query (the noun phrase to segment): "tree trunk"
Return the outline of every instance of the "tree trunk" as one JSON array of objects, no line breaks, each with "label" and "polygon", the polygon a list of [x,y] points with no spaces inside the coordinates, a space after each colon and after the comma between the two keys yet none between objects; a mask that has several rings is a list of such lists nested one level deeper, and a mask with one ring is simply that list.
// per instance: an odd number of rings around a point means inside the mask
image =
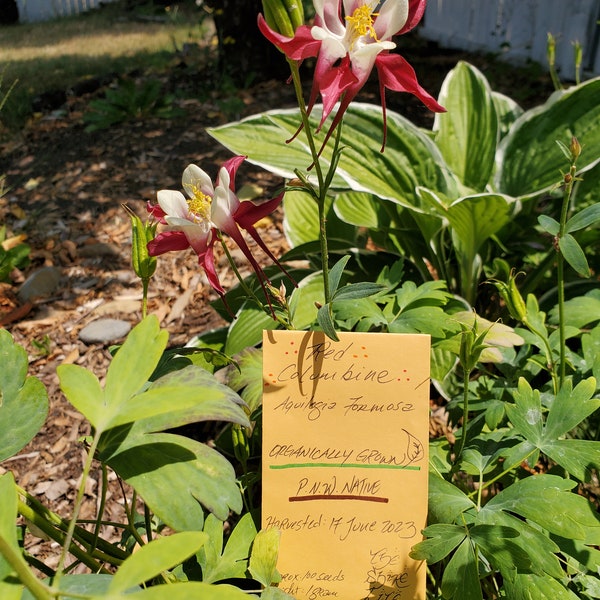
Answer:
[{"label": "tree trunk", "polygon": [[290,74],[283,54],[262,36],[257,25],[257,16],[262,10],[261,0],[205,0],[205,4],[212,9],[218,38],[219,50],[219,70],[233,78],[234,82],[239,85],[245,85],[249,83],[249,79],[285,78]]}]

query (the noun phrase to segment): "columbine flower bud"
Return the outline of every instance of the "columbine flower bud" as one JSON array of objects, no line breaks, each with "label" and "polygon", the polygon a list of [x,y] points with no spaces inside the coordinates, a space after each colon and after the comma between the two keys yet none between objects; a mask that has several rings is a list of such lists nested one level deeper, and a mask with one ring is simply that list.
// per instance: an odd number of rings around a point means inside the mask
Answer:
[{"label": "columbine flower bud", "polygon": [[157,223],[142,223],[141,219],[127,206],[123,206],[130,216],[132,229],[132,265],[135,272],[144,282],[149,281],[156,269],[157,263],[157,259],[149,254],[147,246],[148,242],[154,239],[156,232]]},{"label": "columbine flower bud", "polygon": [[304,24],[304,13],[302,0],[262,0],[264,16],[267,23],[272,30],[292,39],[295,32],[298,27]]},{"label": "columbine flower bud", "polygon": [[516,284],[516,276],[512,272],[509,278],[508,283],[496,280],[492,282],[498,290],[511,316],[518,321],[525,322],[527,321],[527,309],[526,304]]},{"label": "columbine flower bud", "polygon": [[580,155],[582,150],[582,146],[578,140],[574,135],[571,140],[570,148],[569,146],[573,164],[577,160]]}]

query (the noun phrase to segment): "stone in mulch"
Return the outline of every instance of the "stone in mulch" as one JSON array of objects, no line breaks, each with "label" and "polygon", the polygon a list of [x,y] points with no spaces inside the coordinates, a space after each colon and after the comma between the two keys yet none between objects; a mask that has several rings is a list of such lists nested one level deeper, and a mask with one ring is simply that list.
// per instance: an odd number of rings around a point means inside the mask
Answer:
[{"label": "stone in mulch", "polygon": [[131,324],[122,320],[109,318],[105,318],[93,321],[83,328],[79,333],[79,339],[85,343],[109,343],[117,341],[125,337],[129,332],[131,328]]},{"label": "stone in mulch", "polygon": [[43,267],[31,273],[22,285],[17,294],[20,301],[23,302],[33,301],[38,298],[47,297],[54,293],[58,287],[61,275],[60,269],[53,267]]}]

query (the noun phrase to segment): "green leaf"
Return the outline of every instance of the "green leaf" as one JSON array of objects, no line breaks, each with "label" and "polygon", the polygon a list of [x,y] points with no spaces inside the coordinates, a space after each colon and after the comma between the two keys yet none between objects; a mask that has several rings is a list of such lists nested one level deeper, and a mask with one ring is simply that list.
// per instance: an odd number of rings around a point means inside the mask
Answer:
[{"label": "green leaf", "polygon": [[520,536],[520,529],[496,524],[492,525],[484,524],[472,527],[469,532],[471,538],[493,566],[503,574],[511,574],[516,570],[520,572],[524,571],[531,572],[534,567],[534,561],[527,550],[521,547],[517,541]]},{"label": "green leaf", "polygon": [[[12,473],[8,472],[0,476],[0,509],[0,540],[8,546],[7,550],[11,552],[13,559],[19,562],[24,569],[28,568],[18,544],[16,523],[17,515],[17,491]],[[2,553],[0,551],[0,595],[7,600],[16,600],[21,597],[22,587],[18,582],[13,583],[5,580],[8,576],[16,576],[15,572]]]},{"label": "green leaf", "polygon": [[[70,592],[76,597],[81,595],[85,597],[98,596],[102,595],[105,600],[113,596],[108,596],[108,589],[113,578],[113,575],[97,574],[77,574],[71,575],[63,575],[60,579],[59,590],[65,594],[60,597],[71,600],[72,596],[67,595],[66,592]],[[22,597],[19,596],[20,600],[36,600],[29,590],[25,589]],[[44,584],[51,585],[51,580],[44,580]],[[130,592],[134,590],[127,590]]]},{"label": "green leaf", "polygon": [[159,361],[167,344],[168,332],[160,329],[160,325],[155,315],[149,315],[135,327],[131,331],[111,362],[106,377],[104,392],[107,408],[126,402],[146,384]]},{"label": "green leaf", "polygon": [[261,530],[256,536],[252,548],[249,565],[249,570],[252,576],[263,585],[267,587],[274,583],[279,582],[280,576],[277,571],[276,566],[278,557],[280,537],[281,533],[278,529],[270,528],[271,529]]},{"label": "green leaf", "polygon": [[485,524],[505,527],[517,531],[519,535],[511,539],[511,543],[519,548],[517,556],[522,554],[530,556],[530,570],[536,573],[546,573],[554,577],[561,578],[563,574],[561,563],[556,555],[561,550],[555,543],[536,526],[531,525],[525,521],[501,510],[497,510],[492,505],[491,509],[486,505],[477,513],[476,524]]},{"label": "green leaf", "polygon": [[93,426],[98,429],[105,414],[106,409],[103,391],[97,378],[93,373],[80,366],[67,364],[57,366],[57,372],[60,382],[60,386],[67,399],[78,411],[82,413]]},{"label": "green leaf", "polygon": [[318,309],[316,303],[320,305],[324,304],[324,297],[322,271],[318,271],[311,274],[298,283],[298,287],[293,291],[289,301],[291,315],[291,319],[294,329],[299,330],[304,329],[312,324],[316,321]]},{"label": "green leaf", "polygon": [[109,593],[122,592],[136,585],[140,585],[181,563],[199,550],[209,537],[203,532],[194,531],[177,533],[167,537],[157,538],[142,547],[123,562],[115,574],[109,587]]},{"label": "green leaf", "polygon": [[542,442],[543,420],[542,408],[540,394],[538,390],[533,390],[530,385],[524,378],[520,378],[518,384],[518,390],[513,395],[516,404],[507,404],[506,409],[507,414],[516,431],[532,444],[538,445]]},{"label": "green leaf", "polygon": [[517,573],[511,578],[505,579],[506,597],[517,600],[577,600],[578,597],[572,592],[564,587],[559,581],[548,576],[525,573]]},{"label": "green leaf", "polygon": [[[291,190],[286,192],[283,202],[284,210],[284,218],[283,225],[285,235],[292,247],[311,241],[318,240],[320,228],[317,203],[310,195],[301,191]],[[356,232],[355,228],[340,220],[333,208],[333,196],[328,196],[325,200],[325,216],[327,224],[327,233],[329,238],[345,239],[349,241],[354,240]]]},{"label": "green leaf", "polygon": [[[366,227],[372,229],[379,229],[385,226],[387,213],[384,206],[385,201],[379,199],[372,194],[360,192],[348,192],[339,194],[335,197],[334,206],[336,215],[343,221],[358,227]],[[389,225],[389,216],[386,223]],[[329,221],[327,226],[329,232]]]},{"label": "green leaf", "polygon": [[95,596],[89,600],[189,600],[193,599],[210,600],[248,600],[248,595],[242,591],[235,587],[227,585],[214,585],[203,582],[193,581],[178,583],[172,583],[164,585],[153,586],[132,594],[126,592],[116,593],[108,595]]},{"label": "green leaf", "polygon": [[251,414],[261,405],[262,399],[262,350],[255,348],[247,348],[234,357],[235,364],[227,366],[223,373],[227,386],[239,393],[247,405],[249,414]]},{"label": "green leaf", "polygon": [[[565,324],[576,327],[580,329],[597,321],[600,319],[600,289],[594,289],[582,296],[570,299],[565,302]],[[558,323],[558,308],[556,307],[550,311],[551,323]]]},{"label": "green leaf", "polygon": [[[559,536],[593,543],[600,538],[600,518],[590,503],[585,498],[569,491],[576,485],[575,481],[563,479],[557,476],[545,474],[526,478],[513,483],[490,500],[485,507],[489,509],[502,510],[517,514],[538,524],[543,528]],[[535,502],[530,501],[535,497]]]},{"label": "green leaf", "polygon": [[555,140],[570,140],[572,136],[576,136],[584,149],[578,161],[578,173],[583,173],[599,162],[600,150],[600,104],[598,100],[600,93],[600,78],[596,78],[564,91],[555,92],[545,104],[525,112],[515,123],[498,148],[497,159],[498,168],[495,177],[495,185],[497,190],[513,196],[528,196],[538,194],[556,184],[561,170],[566,170],[566,160]]},{"label": "green leaf", "polygon": [[557,236],[560,230],[560,223],[553,218],[546,215],[538,215],[538,221],[544,230],[548,233],[553,236]]},{"label": "green leaf", "polygon": [[261,600],[295,600],[294,597],[288,594],[281,589],[277,587],[270,586],[264,589],[260,596]]},{"label": "green leaf", "polygon": [[11,335],[4,329],[0,329],[0,462],[18,453],[37,433],[45,421],[48,411],[48,402],[46,388],[37,378],[27,376],[28,361],[26,351],[21,347],[13,342]]},{"label": "green leaf", "polygon": [[[382,111],[379,106],[358,103],[352,103],[344,115],[344,125],[340,145],[343,149],[337,171],[332,183],[334,189],[349,189],[368,192],[409,207],[416,202],[415,191],[417,184],[446,193],[454,183],[434,142],[422,131],[406,119],[391,111],[387,111],[387,145],[384,153],[380,152],[383,127]],[[271,111],[250,117],[238,122],[206,130],[216,139],[235,153],[248,155],[249,161],[283,177],[295,178],[294,170],[304,164],[307,168],[312,160],[303,135],[298,135],[289,145],[283,142],[295,133],[300,122],[298,109]],[[326,164],[332,160],[332,148],[329,144],[323,153],[323,160]],[[318,125],[319,106],[314,109],[311,125],[315,131]],[[318,147],[327,129],[326,124],[315,138]]]},{"label": "green leaf", "polygon": [[443,597],[448,599],[457,600],[482,600],[483,598],[479,581],[477,557],[469,539],[468,538],[463,541],[446,566],[442,579],[441,585]]},{"label": "green leaf", "polygon": [[540,448],[548,457],[566,470],[571,475],[582,481],[588,482],[593,480],[600,467],[600,442],[591,440],[564,439],[566,440],[552,440],[540,444]]},{"label": "green leaf", "polygon": [[580,230],[600,222],[600,201],[594,204],[585,208],[571,217],[566,223],[565,230],[568,233]]},{"label": "green leaf", "polygon": [[331,339],[338,342],[338,337],[336,332],[334,323],[332,317],[330,304],[327,304],[320,307],[317,312],[317,320],[321,328],[326,335]]},{"label": "green leaf", "polygon": [[551,405],[544,432],[544,439],[557,439],[573,429],[600,407],[600,399],[592,397],[596,390],[596,380],[592,377],[582,381],[573,389],[571,380],[566,380]]},{"label": "green leaf", "polygon": [[168,373],[151,384],[146,391],[133,397],[116,411],[110,423],[111,428],[136,421],[138,428],[147,431],[164,430],[199,421],[213,420],[235,422],[247,427],[248,423],[244,411],[239,408],[243,403],[237,394],[233,393],[231,389],[219,383],[212,374],[199,367],[190,365],[182,369]]},{"label": "green leaf", "polygon": [[[197,531],[202,529],[204,522],[204,513],[201,504],[223,521],[227,518],[230,510],[241,512],[242,500],[232,465],[219,452],[199,442],[179,435],[164,433],[142,434],[134,426],[120,446],[112,452],[104,451],[98,457],[110,466],[135,489],[157,516],[176,531]],[[119,433],[118,428],[114,435]]]},{"label": "green leaf", "polygon": [[452,523],[457,519],[465,512],[475,507],[475,505],[462,491],[452,484],[438,476],[430,472],[429,477],[429,520],[433,523]]},{"label": "green leaf", "polygon": [[499,194],[491,194],[485,193],[472,196],[463,197],[451,204],[448,208],[446,214],[451,226],[452,236],[459,262],[461,277],[461,293],[471,305],[475,298],[480,270],[479,250],[486,241],[512,220],[515,209],[515,203],[513,199]]},{"label": "green leaf", "polygon": [[436,142],[446,162],[464,186],[477,191],[484,191],[492,172],[498,137],[498,119],[493,98],[489,84],[483,74],[473,66],[461,61],[447,76],[443,83],[439,96],[439,101],[448,111],[436,114],[433,128]]},{"label": "green leaf", "polygon": [[386,289],[386,287],[377,283],[365,282],[358,282],[360,283],[349,284],[337,290],[334,296],[334,301],[345,300],[350,300],[370,297],[380,293]]},{"label": "green leaf", "polygon": [[251,302],[246,302],[237,313],[236,317],[230,326],[224,351],[229,355],[234,355],[249,347],[257,345],[262,341],[262,330],[271,330],[277,328],[277,322],[271,316]]},{"label": "green leaf", "polygon": [[581,247],[572,235],[567,233],[562,236],[558,240],[560,250],[566,262],[579,274],[584,277],[591,277],[591,272],[586,257]]},{"label": "green leaf", "polygon": [[500,138],[504,138],[516,120],[523,114],[523,110],[514,100],[507,96],[493,90],[492,95],[499,123],[499,130]]},{"label": "green leaf", "polygon": [[209,515],[206,520],[205,530],[209,535],[209,539],[198,554],[198,561],[202,569],[202,577],[205,582],[212,583],[230,578],[245,577],[252,544],[257,533],[251,514],[247,512],[236,525],[228,539],[224,550],[222,553],[223,537],[223,522],[218,520],[214,515]]},{"label": "green leaf", "polygon": [[348,254],[338,260],[329,271],[329,288],[331,296],[334,297],[337,290],[346,265],[350,259],[350,255]]},{"label": "green leaf", "polygon": [[433,564],[443,559],[463,541],[467,534],[465,527],[451,524],[440,523],[431,525],[425,528],[422,533],[426,538],[425,540],[416,544],[412,549],[409,555],[415,560],[426,560],[429,564]]}]

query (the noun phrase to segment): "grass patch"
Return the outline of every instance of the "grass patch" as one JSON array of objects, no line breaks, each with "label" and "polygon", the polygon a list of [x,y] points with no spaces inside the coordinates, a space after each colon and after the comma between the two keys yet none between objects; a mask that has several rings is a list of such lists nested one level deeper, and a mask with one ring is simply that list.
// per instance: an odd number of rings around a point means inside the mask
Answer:
[{"label": "grass patch", "polygon": [[0,46],[2,77],[0,99],[14,81],[18,82],[10,94],[2,112],[3,123],[10,128],[20,127],[31,113],[32,99],[42,93],[54,90],[67,90],[83,78],[104,76],[113,73],[126,73],[136,69],[162,71],[172,65],[174,53],[186,43],[198,43],[207,38],[207,29],[202,19],[203,14],[192,0],[157,14],[149,14],[147,10],[127,11],[122,2],[109,3],[101,8],[75,16],[39,23],[21,24],[3,28]]}]

